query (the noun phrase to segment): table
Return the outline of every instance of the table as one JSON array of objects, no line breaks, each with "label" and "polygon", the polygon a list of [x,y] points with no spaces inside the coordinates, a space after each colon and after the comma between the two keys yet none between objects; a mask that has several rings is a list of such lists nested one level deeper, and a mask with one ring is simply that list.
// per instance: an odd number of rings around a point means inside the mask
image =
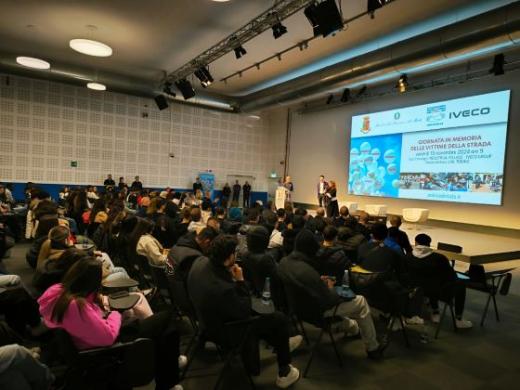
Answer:
[{"label": "table", "polygon": [[456,253],[443,250],[434,249],[434,251],[441,254],[445,255],[448,259],[453,260],[459,261],[471,264],[487,264],[505,261],[514,260],[520,259],[520,250],[506,250],[502,251],[496,250],[484,251],[477,253]]},{"label": "table", "polygon": [[268,304],[264,303],[261,298],[255,296],[251,296],[251,305],[252,309],[255,313],[262,314],[271,314],[275,312],[276,310],[273,303],[272,299],[270,300],[269,300]]}]

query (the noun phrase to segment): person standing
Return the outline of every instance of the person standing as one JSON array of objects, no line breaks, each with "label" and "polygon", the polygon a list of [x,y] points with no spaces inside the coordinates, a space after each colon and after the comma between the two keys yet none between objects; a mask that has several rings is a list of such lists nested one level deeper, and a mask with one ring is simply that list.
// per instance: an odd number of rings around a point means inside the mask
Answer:
[{"label": "person standing", "polygon": [[337,198],[337,192],[336,185],[335,181],[331,180],[328,188],[325,194],[326,194],[327,197],[329,201],[327,207],[327,217],[330,218],[337,218],[339,215],[339,210]]},{"label": "person standing", "polygon": [[221,204],[222,202],[222,207],[227,208],[228,206],[229,199],[231,195],[231,188],[229,185],[229,183],[225,183],[225,184],[222,190],[222,197]]},{"label": "person standing", "polygon": [[131,191],[142,191],[143,187],[143,185],[141,181],[140,180],[139,176],[135,176],[134,182],[132,182],[131,187]]},{"label": "person standing", "polygon": [[200,177],[196,177],[196,179],[194,183],[193,184],[193,192],[196,196],[198,190],[203,191],[203,187],[201,182]]},{"label": "person standing", "polygon": [[127,184],[125,182],[124,177],[120,177],[119,180],[118,187],[119,191],[121,191],[125,189],[126,187],[127,189]]},{"label": "person standing", "polygon": [[251,185],[247,182],[249,181],[245,181],[245,183],[242,188],[243,192],[243,207],[246,208],[246,207],[249,208],[250,206],[250,199]]},{"label": "person standing", "polygon": [[103,185],[104,183],[105,188],[110,187],[112,187],[112,189],[115,185],[115,181],[113,179],[111,174],[108,174],[106,180],[105,178]]},{"label": "person standing", "polygon": [[329,186],[329,185],[325,180],[325,179],[324,175],[320,175],[319,181],[317,185],[317,194],[319,203],[319,207],[326,207],[327,205],[327,199],[325,195]]},{"label": "person standing", "polygon": [[238,180],[236,180],[236,182],[233,187],[232,192],[233,192],[232,197],[233,202],[238,202],[240,194],[241,188],[241,187]]},{"label": "person standing", "polygon": [[286,198],[285,202],[291,205],[292,205],[292,193],[294,189],[294,187],[290,176],[286,176],[286,178],[282,186],[286,188]]}]

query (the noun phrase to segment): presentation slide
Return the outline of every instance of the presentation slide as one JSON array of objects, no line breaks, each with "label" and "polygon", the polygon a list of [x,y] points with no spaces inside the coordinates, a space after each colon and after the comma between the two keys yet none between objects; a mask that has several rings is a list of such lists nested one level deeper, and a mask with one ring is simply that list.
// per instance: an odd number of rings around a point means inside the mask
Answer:
[{"label": "presentation slide", "polygon": [[503,177],[507,134],[510,91],[506,90],[474,96],[356,116],[352,117],[348,188],[349,194],[357,195],[499,205],[502,201]]}]

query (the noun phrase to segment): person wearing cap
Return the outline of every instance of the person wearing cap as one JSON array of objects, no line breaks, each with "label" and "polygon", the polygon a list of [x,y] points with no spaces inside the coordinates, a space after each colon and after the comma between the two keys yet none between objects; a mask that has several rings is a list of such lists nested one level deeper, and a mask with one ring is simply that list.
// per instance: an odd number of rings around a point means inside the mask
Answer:
[{"label": "person wearing cap", "polygon": [[[317,305],[326,316],[337,316],[344,317],[343,326],[346,336],[353,336],[359,333],[365,345],[368,357],[372,359],[381,358],[386,345],[378,342],[370,308],[365,298],[360,295],[349,301],[345,301],[335,292],[334,283],[330,278],[320,276],[311,264],[316,261],[315,257],[320,247],[312,232],[307,229],[302,229],[296,237],[294,251],[279,262],[278,273],[285,287],[289,286],[302,292],[299,296],[304,300],[303,306]],[[308,315],[312,316],[313,310]]]}]

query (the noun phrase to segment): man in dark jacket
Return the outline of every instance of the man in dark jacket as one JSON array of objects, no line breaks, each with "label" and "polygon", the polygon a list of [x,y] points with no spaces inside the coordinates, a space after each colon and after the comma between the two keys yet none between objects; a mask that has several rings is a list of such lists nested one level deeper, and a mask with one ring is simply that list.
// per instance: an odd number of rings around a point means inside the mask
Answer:
[{"label": "man in dark jacket", "polygon": [[[235,181],[237,182],[233,185],[232,192],[232,198],[233,202],[238,202],[240,194],[241,188],[241,187],[238,180]],[[238,205],[239,204],[235,205],[238,206]]]},{"label": "man in dark jacket", "polygon": [[193,184],[193,194],[196,195],[198,190],[202,191],[203,189],[202,183],[201,182],[200,177],[196,177],[196,179],[194,183]]},{"label": "man in dark jacket", "polygon": [[339,228],[340,227],[349,225],[350,219],[356,219],[349,215],[349,211],[347,206],[342,206],[339,211],[339,215],[334,221],[334,225]]},{"label": "man in dark jacket", "polygon": [[365,236],[362,234],[349,227],[339,227],[336,242],[337,245],[342,247],[347,257],[351,262],[356,263],[357,259],[357,253],[358,249],[366,240]]},{"label": "man in dark jacket", "polygon": [[315,269],[322,275],[334,276],[339,283],[341,282],[345,271],[350,264],[350,262],[341,246],[336,245],[335,241],[338,233],[337,229],[333,226],[329,225],[324,228],[323,233],[324,240],[316,255],[318,269]]},{"label": "man in dark jacket", "polygon": [[346,335],[355,335],[360,331],[369,358],[381,358],[385,345],[379,344],[376,338],[376,333],[368,304],[363,296],[357,295],[352,301],[344,301],[336,293],[333,282],[329,279],[321,276],[310,264],[319,249],[319,245],[315,240],[311,231],[304,229],[296,236],[294,251],[288,256],[282,259],[278,268],[279,275],[286,289],[291,289],[298,292],[298,298],[301,299],[301,304],[309,308],[309,315],[313,316],[316,308],[327,316],[332,316],[337,305],[336,315],[345,317],[344,326]]},{"label": "man in dark jacket", "polygon": [[167,261],[167,275],[177,281],[186,281],[190,270],[195,260],[206,253],[213,239],[219,234],[214,228],[206,227],[197,234],[194,232],[189,233],[180,238],[175,246],[169,251]]},{"label": "man in dark jacket", "polygon": [[222,190],[222,196],[221,201],[222,207],[226,209],[228,206],[229,201],[231,194],[231,188],[228,183],[225,183],[225,184]]},{"label": "man in dark jacket", "polygon": [[247,182],[249,181],[246,181],[242,188],[243,192],[243,207],[246,208],[246,207],[250,207],[250,203],[251,185]]},{"label": "man in dark jacket", "polygon": [[[235,262],[236,238],[229,235],[221,235],[213,240],[209,250],[209,258],[199,257],[193,265],[188,277],[188,290],[202,327],[209,337],[221,343],[226,343],[226,333],[225,326],[226,322],[252,319],[251,298],[243,277],[242,269]],[[291,365],[289,330],[288,320],[280,311],[267,315],[261,315],[252,322],[246,348],[253,344],[257,344],[257,340],[261,338],[269,342],[276,350],[279,371],[276,383],[278,387],[285,388],[296,382],[299,377],[299,371]]]}]

